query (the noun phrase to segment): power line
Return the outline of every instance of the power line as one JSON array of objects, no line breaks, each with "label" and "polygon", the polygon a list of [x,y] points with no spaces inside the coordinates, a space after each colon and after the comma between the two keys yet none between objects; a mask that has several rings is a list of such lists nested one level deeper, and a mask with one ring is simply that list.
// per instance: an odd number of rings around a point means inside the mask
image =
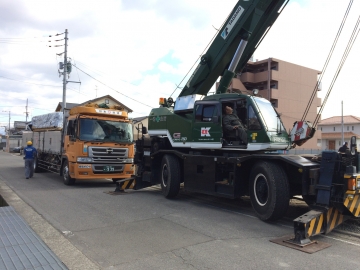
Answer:
[{"label": "power line", "polygon": [[38,85],[41,86],[56,87],[62,87],[60,86],[52,85],[48,85],[35,83],[27,82],[15,79],[10,78],[3,76],[0,75],[0,78],[3,78],[9,80],[20,82],[28,84]]},{"label": "power line", "polygon": [[148,107],[152,108],[152,107],[146,104],[141,102],[126,95],[111,87],[100,81],[94,77],[87,73],[81,69],[74,65],[72,65],[80,71],[82,72],[91,78],[95,80],[103,85],[108,88],[134,101]]}]

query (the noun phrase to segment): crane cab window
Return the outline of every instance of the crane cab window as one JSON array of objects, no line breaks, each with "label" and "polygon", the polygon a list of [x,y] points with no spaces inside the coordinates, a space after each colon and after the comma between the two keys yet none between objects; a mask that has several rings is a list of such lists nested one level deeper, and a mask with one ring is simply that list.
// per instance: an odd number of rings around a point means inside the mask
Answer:
[{"label": "crane cab window", "polygon": [[217,106],[214,104],[209,105],[203,104],[198,104],[196,108],[195,121],[198,122],[211,122],[214,120],[214,116],[217,116],[218,114]]},{"label": "crane cab window", "polygon": [[248,119],[248,129],[251,130],[260,130],[261,128],[261,126],[258,118],[252,106],[250,104],[248,111],[249,118]]}]

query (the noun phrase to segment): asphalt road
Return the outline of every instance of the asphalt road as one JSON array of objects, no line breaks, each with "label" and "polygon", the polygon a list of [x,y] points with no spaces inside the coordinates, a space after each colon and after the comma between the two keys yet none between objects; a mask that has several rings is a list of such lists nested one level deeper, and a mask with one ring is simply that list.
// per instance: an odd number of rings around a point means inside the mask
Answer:
[{"label": "asphalt road", "polygon": [[10,203],[26,202],[22,208],[18,208],[20,213],[29,224],[70,269],[250,269],[360,269],[360,238],[332,233],[326,236],[320,236],[315,239],[332,245],[311,255],[306,253],[272,243],[268,240],[292,234],[291,219],[308,210],[303,204],[292,204],[287,217],[275,223],[264,223],[255,217],[247,200],[233,201],[183,192],[175,200],[168,200],[163,197],[159,188],[151,188],[139,191],[129,191],[123,195],[111,195],[106,192],[114,191],[115,186],[112,181],[102,180],[94,182],[78,180],[74,186],[65,186],[60,176],[50,173],[38,173],[31,179],[25,179],[23,161],[19,155],[0,152],[0,193],[15,192],[18,196],[13,196]]}]

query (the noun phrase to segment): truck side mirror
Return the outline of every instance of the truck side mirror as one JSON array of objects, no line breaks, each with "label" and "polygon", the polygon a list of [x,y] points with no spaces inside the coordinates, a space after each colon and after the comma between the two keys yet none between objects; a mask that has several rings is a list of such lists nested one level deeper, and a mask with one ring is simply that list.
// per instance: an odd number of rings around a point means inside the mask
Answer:
[{"label": "truck side mirror", "polygon": [[143,126],[142,129],[142,134],[147,134],[148,132],[147,133],[147,128]]}]

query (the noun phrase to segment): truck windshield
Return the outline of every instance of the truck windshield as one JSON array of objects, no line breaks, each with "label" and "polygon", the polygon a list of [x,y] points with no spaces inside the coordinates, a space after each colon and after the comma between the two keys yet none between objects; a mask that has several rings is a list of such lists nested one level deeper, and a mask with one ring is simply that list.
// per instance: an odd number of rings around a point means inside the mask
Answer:
[{"label": "truck windshield", "polygon": [[80,119],[80,124],[79,139],[86,141],[98,141],[109,142],[126,143],[133,142],[133,137],[132,128],[131,124],[122,122],[104,120],[90,119]]},{"label": "truck windshield", "polygon": [[274,131],[278,132],[281,131],[285,131],[285,129],[281,121],[279,116],[272,105],[269,101],[263,98],[253,97],[253,101],[257,106],[259,110],[260,114],[263,119],[265,123],[264,123],[268,130],[269,131]]}]

